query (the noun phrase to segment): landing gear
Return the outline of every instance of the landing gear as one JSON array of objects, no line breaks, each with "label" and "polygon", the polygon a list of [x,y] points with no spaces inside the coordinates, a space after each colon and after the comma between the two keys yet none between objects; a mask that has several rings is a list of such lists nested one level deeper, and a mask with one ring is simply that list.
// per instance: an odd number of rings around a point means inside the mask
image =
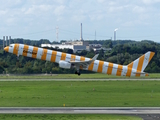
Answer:
[{"label": "landing gear", "polygon": [[17,56],[17,62],[19,62],[19,56]]},{"label": "landing gear", "polygon": [[79,77],[81,74],[79,71],[75,71],[75,74],[78,74]]},{"label": "landing gear", "polygon": [[75,74],[78,74],[79,77],[81,75],[80,70],[79,71],[80,66],[75,66],[76,68]]},{"label": "landing gear", "polygon": [[16,66],[19,67],[19,55],[17,55],[17,57]]}]

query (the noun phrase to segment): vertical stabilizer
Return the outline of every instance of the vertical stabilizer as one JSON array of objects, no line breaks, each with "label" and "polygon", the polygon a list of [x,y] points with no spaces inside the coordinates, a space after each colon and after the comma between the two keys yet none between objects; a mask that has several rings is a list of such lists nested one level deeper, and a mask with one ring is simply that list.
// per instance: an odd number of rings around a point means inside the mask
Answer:
[{"label": "vertical stabilizer", "polygon": [[143,55],[128,65],[128,67],[134,69],[138,71],[136,72],[143,72],[144,70],[147,66],[150,61],[154,55],[156,53],[149,51]]}]

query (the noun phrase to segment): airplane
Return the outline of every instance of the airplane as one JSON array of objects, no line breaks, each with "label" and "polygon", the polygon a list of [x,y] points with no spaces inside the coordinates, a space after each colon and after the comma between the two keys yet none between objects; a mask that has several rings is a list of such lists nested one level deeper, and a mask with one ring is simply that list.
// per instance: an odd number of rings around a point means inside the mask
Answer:
[{"label": "airplane", "polygon": [[71,54],[61,52],[32,46],[27,45],[23,44],[11,44],[3,49],[6,50],[4,51],[15,54],[18,58],[20,55],[33,58],[54,62],[58,63],[60,68],[64,68],[67,69],[76,68],[75,74],[81,75],[80,70],[80,69],[85,70],[93,71],[95,72],[102,73],[110,75],[123,76],[129,76],[127,77],[134,76],[138,77],[143,76],[147,76],[150,74],[143,72],[154,55],[156,53],[149,51],[134,61],[127,65],[123,65],[115,64],[110,62],[100,61],[102,60],[97,60],[98,54],[95,55],[92,59],[90,58],[85,57]]}]

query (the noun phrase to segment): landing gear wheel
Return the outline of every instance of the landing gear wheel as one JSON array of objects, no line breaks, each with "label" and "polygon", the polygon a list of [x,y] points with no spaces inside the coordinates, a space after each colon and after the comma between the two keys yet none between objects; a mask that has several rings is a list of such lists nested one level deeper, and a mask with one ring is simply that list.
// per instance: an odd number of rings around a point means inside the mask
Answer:
[{"label": "landing gear wheel", "polygon": [[78,76],[80,76],[81,75],[79,71]]},{"label": "landing gear wheel", "polygon": [[79,77],[81,74],[80,72],[76,71],[75,70],[75,74],[78,74]]}]

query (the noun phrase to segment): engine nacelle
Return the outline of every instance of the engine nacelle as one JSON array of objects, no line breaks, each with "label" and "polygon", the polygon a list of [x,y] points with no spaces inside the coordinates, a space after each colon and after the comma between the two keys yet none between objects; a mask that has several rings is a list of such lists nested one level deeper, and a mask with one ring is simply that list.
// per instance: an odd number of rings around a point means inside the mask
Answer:
[{"label": "engine nacelle", "polygon": [[71,67],[71,63],[61,60],[60,62],[59,60],[59,67],[67,69],[70,69]]}]

